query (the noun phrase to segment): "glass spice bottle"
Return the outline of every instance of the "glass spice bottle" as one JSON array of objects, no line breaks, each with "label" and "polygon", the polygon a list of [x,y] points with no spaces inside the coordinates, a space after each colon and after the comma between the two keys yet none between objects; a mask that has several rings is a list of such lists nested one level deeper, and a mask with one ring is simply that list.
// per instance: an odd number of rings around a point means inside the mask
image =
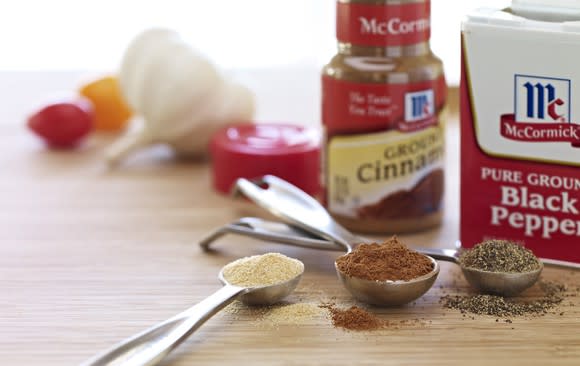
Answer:
[{"label": "glass spice bottle", "polygon": [[337,5],[337,28],[338,52],[324,68],[322,74],[322,121],[325,132],[323,172],[324,199],[329,211],[341,224],[354,231],[373,233],[396,233],[418,231],[439,225],[442,218],[442,202],[444,183],[444,124],[441,117],[446,98],[446,86],[442,62],[430,50],[430,0],[338,0]]}]

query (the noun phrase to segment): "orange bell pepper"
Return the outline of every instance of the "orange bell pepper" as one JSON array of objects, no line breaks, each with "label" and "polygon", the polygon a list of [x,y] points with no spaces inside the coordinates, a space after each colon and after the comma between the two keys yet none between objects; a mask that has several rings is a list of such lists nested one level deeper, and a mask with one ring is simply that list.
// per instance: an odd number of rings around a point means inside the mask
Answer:
[{"label": "orange bell pepper", "polygon": [[118,131],[124,129],[132,116],[132,112],[122,96],[117,77],[112,76],[107,76],[93,81],[81,87],[79,91],[81,95],[91,100],[94,106],[95,122],[94,128],[98,131]]}]

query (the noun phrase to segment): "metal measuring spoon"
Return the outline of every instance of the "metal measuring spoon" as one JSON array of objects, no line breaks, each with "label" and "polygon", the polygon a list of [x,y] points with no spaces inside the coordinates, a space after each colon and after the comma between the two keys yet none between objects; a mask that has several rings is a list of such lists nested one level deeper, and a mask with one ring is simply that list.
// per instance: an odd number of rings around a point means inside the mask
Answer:
[{"label": "metal measuring spoon", "polygon": [[117,344],[108,350],[83,363],[82,366],[103,366],[138,365],[146,366],[155,365],[196,330],[206,321],[237,298],[248,305],[269,305],[279,302],[295,289],[304,271],[304,267],[302,264],[302,272],[290,280],[272,285],[257,287],[241,287],[230,284],[223,276],[223,267],[218,277],[224,286],[213,294],[195,305],[171,318]]},{"label": "metal measuring spoon", "polygon": [[422,248],[417,250],[422,253],[427,254],[436,259],[452,262],[459,265],[465,278],[471,286],[482,292],[487,293],[505,296],[514,296],[534,285],[537,281],[543,269],[543,263],[538,260],[538,268],[532,271],[515,273],[507,272],[493,272],[467,267],[460,262],[461,250],[445,249],[436,249]]},{"label": "metal measuring spoon", "polygon": [[335,263],[335,268],[338,276],[346,289],[358,300],[366,303],[381,306],[397,306],[409,303],[426,293],[432,286],[436,279],[439,272],[439,265],[433,258],[426,256],[432,263],[433,268],[431,272],[408,281],[396,280],[398,281],[378,281],[368,280],[350,276],[341,271]]},{"label": "metal measuring spoon", "polygon": [[[352,243],[360,243],[364,241],[354,235],[333,220],[323,207],[314,199],[296,187],[278,178],[271,176],[266,176],[259,182],[269,186],[266,190],[245,179],[238,179],[237,188],[246,196],[276,216],[306,232],[336,243],[338,248],[350,253],[352,249]],[[335,262],[335,267],[338,276],[345,287],[355,298],[370,304],[388,306],[402,305],[411,302],[424,294],[433,284],[439,272],[439,265],[434,259],[427,256],[433,265],[433,270],[427,274],[408,281],[372,281],[350,276],[340,271]]]},{"label": "metal measuring spoon", "polygon": [[[265,241],[281,243],[304,248],[333,251],[345,251],[344,246],[322,238],[314,236],[303,230],[284,223],[268,221],[263,219],[252,217],[246,217],[213,231],[200,241],[201,247],[208,251],[213,242],[220,237],[229,233],[244,235]],[[459,260],[462,251],[454,249],[414,248],[413,249],[434,259],[452,262],[461,267],[465,277],[472,286],[484,292],[513,296],[531,286],[536,281],[532,278],[540,275],[541,269],[526,273],[525,277],[521,273],[514,278],[510,279],[507,284],[504,280],[505,276],[511,274],[488,272],[461,266]],[[539,259],[540,266],[548,265],[568,269],[580,269],[580,265],[568,262],[548,259]],[[372,241],[369,239],[359,238],[360,243]],[[350,245],[346,252],[351,252]]]},{"label": "metal measuring spoon", "polygon": [[[265,176],[255,183],[243,178],[239,179],[236,184],[236,190],[288,224],[306,232],[335,243],[348,253],[356,244],[372,242],[372,240],[354,235],[335,221],[326,210],[315,199],[291,184],[274,176]],[[533,272],[517,273],[489,272],[460,266],[459,258],[460,252],[456,250],[424,249],[412,248],[417,251],[433,258],[459,264],[465,277],[472,286],[483,291],[501,295],[512,296],[533,285],[538,279],[543,267],[541,261],[539,268]],[[382,301],[384,288],[377,284],[374,291],[378,303]],[[353,294],[351,281],[345,281],[345,285]],[[433,277],[437,276],[438,268],[437,266],[432,273]],[[369,299],[372,299],[373,294],[369,293]],[[566,265],[559,261],[558,265]],[[568,268],[576,268],[573,264]],[[260,186],[267,186],[266,190]]]}]

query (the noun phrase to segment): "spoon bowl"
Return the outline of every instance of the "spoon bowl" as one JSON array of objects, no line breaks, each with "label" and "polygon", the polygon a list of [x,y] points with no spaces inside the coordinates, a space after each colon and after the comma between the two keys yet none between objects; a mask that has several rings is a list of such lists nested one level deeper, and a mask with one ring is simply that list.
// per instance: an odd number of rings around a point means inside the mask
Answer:
[{"label": "spoon bowl", "polygon": [[395,281],[375,281],[349,276],[339,270],[335,262],[336,271],[340,280],[346,289],[359,301],[370,304],[380,306],[400,306],[412,302],[424,294],[431,288],[439,273],[439,265],[433,258],[426,256],[431,262],[433,267],[432,271],[422,276],[406,281],[399,280]]},{"label": "spoon bowl", "polygon": [[485,271],[468,267],[460,266],[464,276],[470,285],[481,292],[497,295],[506,296],[514,296],[529,288],[536,283],[543,269],[543,265],[539,261],[539,268],[533,271],[518,273],[496,272]]}]

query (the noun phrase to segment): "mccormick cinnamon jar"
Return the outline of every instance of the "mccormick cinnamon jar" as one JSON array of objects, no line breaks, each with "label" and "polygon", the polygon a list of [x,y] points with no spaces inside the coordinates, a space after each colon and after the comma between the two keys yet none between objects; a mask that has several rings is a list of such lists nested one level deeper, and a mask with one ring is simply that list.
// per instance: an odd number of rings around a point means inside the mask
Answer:
[{"label": "mccormick cinnamon jar", "polygon": [[326,205],[333,216],[347,228],[361,232],[407,232],[423,230],[441,224],[444,180],[444,125],[440,117],[446,98],[446,87],[442,62],[432,53],[429,43],[430,33],[430,0],[338,0],[337,5],[337,27],[338,53],[322,71],[322,121],[326,132],[323,170]]}]

